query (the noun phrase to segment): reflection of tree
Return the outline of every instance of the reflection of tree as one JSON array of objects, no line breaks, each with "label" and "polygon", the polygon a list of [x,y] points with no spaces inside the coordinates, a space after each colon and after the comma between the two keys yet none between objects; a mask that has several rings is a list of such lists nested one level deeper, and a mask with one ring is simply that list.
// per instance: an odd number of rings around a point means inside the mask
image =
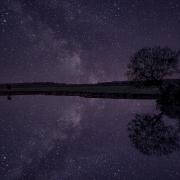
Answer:
[{"label": "reflection of tree", "polygon": [[172,118],[176,118],[180,119],[180,84],[178,83],[171,83],[167,84],[164,84],[161,88],[161,94],[157,101],[157,106],[163,113]]},{"label": "reflection of tree", "polygon": [[137,114],[133,120],[128,124],[129,137],[133,145],[134,146],[141,152],[147,155],[165,155],[171,153],[176,150],[179,149],[179,140],[178,133],[176,129],[169,125],[165,125],[165,124],[162,120],[162,115],[155,115],[143,114],[141,115]]}]

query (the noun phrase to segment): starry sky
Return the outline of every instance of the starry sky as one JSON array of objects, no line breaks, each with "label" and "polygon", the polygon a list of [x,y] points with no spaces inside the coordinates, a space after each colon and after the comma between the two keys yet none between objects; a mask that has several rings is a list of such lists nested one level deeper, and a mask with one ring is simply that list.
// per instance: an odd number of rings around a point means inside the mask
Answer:
[{"label": "starry sky", "polygon": [[180,33],[180,2],[177,0],[166,1],[162,0],[103,0],[104,1],[96,0],[89,1],[79,0],[1,0],[0,5],[0,55],[1,59],[0,64],[0,82],[48,81],[80,83],[87,82],[111,81],[126,80],[126,67],[130,56],[139,49],[143,47],[162,46],[167,46],[174,49],[179,49]]},{"label": "starry sky", "polygon": [[[130,56],[142,47],[166,46],[179,51],[180,33],[180,0],[174,0],[66,0],[0,0],[0,83],[15,82],[48,82],[71,83],[93,83],[105,81],[113,81],[126,80],[126,69]],[[112,100],[98,99],[86,99],[78,97],[66,97],[18,96],[9,101],[4,97],[0,98],[0,180],[84,180],[90,180],[145,179],[151,180],[158,179],[176,180],[180,179],[179,169],[180,165],[179,153],[175,153],[168,156],[154,157],[145,156],[132,147],[128,138],[127,125],[137,113],[159,113],[155,101]],[[166,115],[163,119],[170,120]],[[177,121],[173,119],[174,124]]]}]

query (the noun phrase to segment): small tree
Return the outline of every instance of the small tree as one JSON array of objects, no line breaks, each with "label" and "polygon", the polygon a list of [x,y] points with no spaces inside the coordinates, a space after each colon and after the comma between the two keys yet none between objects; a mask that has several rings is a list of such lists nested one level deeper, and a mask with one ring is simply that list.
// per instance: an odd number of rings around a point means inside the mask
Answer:
[{"label": "small tree", "polygon": [[177,71],[178,62],[178,58],[180,54],[178,51],[174,51],[169,48],[153,47],[155,48],[145,48],[141,49],[132,56],[128,65],[128,70],[127,74],[129,79],[132,80],[149,80],[156,81],[161,80],[166,76],[167,76],[171,75]]}]

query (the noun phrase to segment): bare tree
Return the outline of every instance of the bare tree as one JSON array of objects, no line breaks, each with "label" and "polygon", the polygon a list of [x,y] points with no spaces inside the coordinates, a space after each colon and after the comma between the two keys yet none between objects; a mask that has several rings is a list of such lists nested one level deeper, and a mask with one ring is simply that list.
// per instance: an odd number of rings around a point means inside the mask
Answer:
[{"label": "bare tree", "polygon": [[127,74],[129,79],[132,80],[149,80],[156,81],[161,80],[165,77],[171,75],[179,70],[177,68],[178,63],[178,59],[180,54],[178,51],[174,51],[169,48],[153,47],[155,48],[142,48],[131,57],[130,62],[128,65],[128,69]]}]

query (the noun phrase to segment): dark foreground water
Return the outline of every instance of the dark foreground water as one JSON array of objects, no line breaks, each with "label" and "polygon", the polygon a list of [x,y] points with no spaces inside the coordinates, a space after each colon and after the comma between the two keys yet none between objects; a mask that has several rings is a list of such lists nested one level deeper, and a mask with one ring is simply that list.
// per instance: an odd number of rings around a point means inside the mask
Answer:
[{"label": "dark foreground water", "polygon": [[179,139],[179,121],[177,116],[171,114],[171,118],[165,114],[160,114],[161,112],[157,107],[155,100],[119,100],[97,99],[88,99],[76,97],[54,97],[36,96],[24,97],[15,97],[11,102],[4,98],[0,98],[0,179],[3,180],[107,180],[114,180],[118,179],[123,180],[162,180],[180,180],[180,162]]}]

